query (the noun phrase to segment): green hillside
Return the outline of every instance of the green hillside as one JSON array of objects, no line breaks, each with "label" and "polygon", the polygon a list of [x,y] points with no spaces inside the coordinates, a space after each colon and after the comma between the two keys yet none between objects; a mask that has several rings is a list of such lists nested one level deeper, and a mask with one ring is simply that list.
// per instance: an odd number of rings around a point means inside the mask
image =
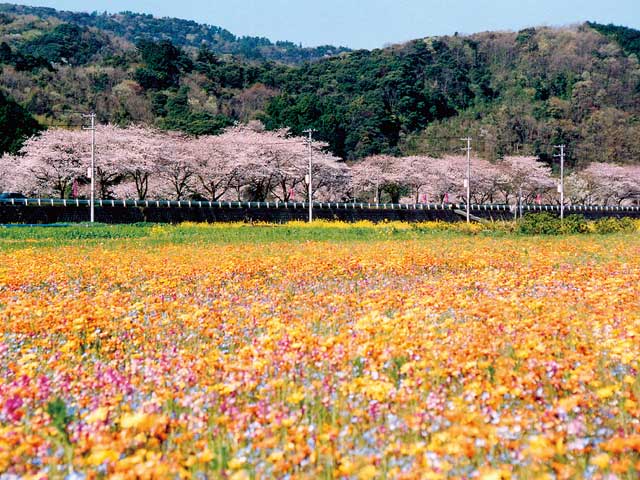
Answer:
[{"label": "green hillside", "polygon": [[0,91],[0,152],[17,153],[21,146],[23,141],[42,129],[35,120],[19,105],[11,99],[7,97]]},{"label": "green hillside", "polygon": [[200,24],[194,21],[172,18],[158,18],[151,15],[128,12],[123,12],[118,14],[59,11],[52,8],[27,6],[10,4],[0,4],[0,13],[55,19],[60,22],[99,29],[123,38],[130,42],[135,43],[142,39],[157,41],[168,40],[179,47],[197,49],[204,45],[218,54],[230,54],[253,60],[270,60],[293,64],[318,59],[348,51],[345,47],[324,46],[309,48],[305,48],[288,41],[273,42],[266,38],[246,36],[239,37],[220,27]]},{"label": "green hillside", "polygon": [[634,54],[638,57],[640,57],[640,31],[622,26],[618,26],[611,24],[606,25],[593,22],[586,23],[592,28],[603,34],[612,38],[629,54]]},{"label": "green hillside", "polygon": [[[96,110],[100,121],[120,124],[145,123],[195,134],[214,133],[235,122],[260,119],[270,128],[290,127],[297,134],[310,127],[340,156],[351,161],[375,153],[440,155],[460,151],[459,137],[472,135],[474,151],[489,160],[512,154],[531,154],[552,161],[553,145],[566,143],[570,165],[580,166],[593,161],[640,162],[640,67],[637,54],[639,32],[629,28],[591,23],[569,28],[531,28],[516,32],[495,32],[427,38],[372,51],[360,50],[293,65],[294,59],[267,55],[260,45],[278,46],[267,41],[255,43],[260,55],[239,52],[238,38],[221,29],[174,19],[161,19],[135,14],[82,14],[0,4],[0,89],[44,125],[78,125],[78,112]],[[203,43],[196,31],[215,40]]]}]

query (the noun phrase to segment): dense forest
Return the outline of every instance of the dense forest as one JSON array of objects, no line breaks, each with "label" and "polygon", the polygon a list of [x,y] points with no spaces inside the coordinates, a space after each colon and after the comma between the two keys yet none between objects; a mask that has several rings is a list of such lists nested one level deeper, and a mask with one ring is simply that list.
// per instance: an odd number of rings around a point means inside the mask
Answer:
[{"label": "dense forest", "polygon": [[[569,166],[580,167],[590,162],[634,163],[640,160],[640,97],[639,32],[629,28],[591,23],[565,28],[531,28],[516,32],[495,32],[427,38],[372,51],[361,50],[347,53],[334,49],[295,65],[302,57],[278,58],[257,45],[252,54],[238,44],[239,39],[224,30],[175,19],[159,19],[140,14],[81,14],[0,4],[0,87],[7,99],[43,125],[80,125],[79,112],[95,110],[101,122],[122,125],[141,123],[197,135],[214,134],[235,123],[259,119],[270,129],[289,127],[295,135],[314,127],[318,139],[328,143],[332,152],[345,160],[355,160],[377,153],[396,155],[426,154],[435,156],[460,151],[460,136],[473,136],[473,150],[490,161],[509,155],[535,155],[552,164],[553,144],[567,144]],[[32,130],[23,127],[15,135],[28,135]]]}]

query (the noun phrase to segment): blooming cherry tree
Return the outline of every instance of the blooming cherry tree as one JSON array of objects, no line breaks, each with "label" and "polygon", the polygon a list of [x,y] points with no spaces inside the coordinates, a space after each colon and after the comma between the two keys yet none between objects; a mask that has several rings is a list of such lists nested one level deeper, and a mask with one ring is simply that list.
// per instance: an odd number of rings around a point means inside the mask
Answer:
[{"label": "blooming cherry tree", "polygon": [[521,194],[524,202],[533,202],[538,194],[545,194],[553,190],[556,183],[552,176],[551,168],[539,161],[538,157],[528,156],[508,156],[503,159],[499,165],[500,170],[498,182],[498,189],[504,203],[509,203],[516,200]]},{"label": "blooming cherry tree", "polygon": [[636,198],[640,191],[640,167],[635,165],[618,165],[609,163],[595,162],[588,165],[584,170],[572,173],[567,179],[568,187],[567,192],[570,199],[581,203],[603,204],[602,205],[620,204],[632,198]]},{"label": "blooming cherry tree", "polygon": [[43,196],[53,195],[63,199],[68,193],[75,178],[86,175],[89,163],[86,154],[90,149],[89,137],[83,132],[61,129],[50,129],[26,141],[18,157],[13,157],[11,161],[15,166],[12,184],[22,186],[21,190]]},{"label": "blooming cherry tree", "polygon": [[198,158],[198,154],[191,144],[191,140],[188,136],[174,132],[170,132],[163,135],[160,139],[160,146],[161,154],[158,159],[157,168],[158,179],[160,180],[160,185],[157,190],[178,200],[182,200],[195,191],[196,183],[196,171]]},{"label": "blooming cherry tree", "polygon": [[[290,201],[292,192],[305,188],[305,177],[308,173],[309,147],[307,138],[291,136],[287,130],[267,131],[260,124],[254,123],[249,125],[237,126],[228,129],[220,135],[203,140],[207,145],[207,155],[203,162],[208,171],[209,185],[214,180],[219,189],[233,187],[238,191],[243,188],[251,200],[265,201],[270,196],[283,201]],[[336,178],[345,172],[345,166],[335,157],[325,152],[327,145],[321,142],[312,141],[312,157],[314,190],[335,186]]]},{"label": "blooming cherry tree", "polygon": [[391,198],[391,203],[398,203],[403,187],[406,186],[406,177],[403,168],[403,163],[396,157],[388,155],[375,155],[366,158],[351,166],[351,187],[354,192],[359,192],[374,191],[374,201],[379,204],[381,191],[387,192]]}]

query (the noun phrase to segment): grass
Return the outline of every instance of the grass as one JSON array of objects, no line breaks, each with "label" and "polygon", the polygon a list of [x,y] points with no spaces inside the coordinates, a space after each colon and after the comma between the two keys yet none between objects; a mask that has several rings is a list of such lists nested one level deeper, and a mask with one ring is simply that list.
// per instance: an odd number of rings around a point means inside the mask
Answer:
[{"label": "grass", "polygon": [[[366,242],[390,240],[413,240],[425,237],[439,236],[445,238],[476,235],[498,237],[526,235],[516,222],[495,222],[490,224],[433,222],[414,223],[396,222],[375,223],[363,221],[353,223],[321,221],[310,224],[298,221],[285,224],[250,223],[220,223],[208,224],[184,223],[176,225],[143,223],[126,225],[93,224],[57,225],[45,227],[31,226],[8,228],[0,228],[0,250],[22,248],[26,246],[43,246],[76,245],[79,240],[89,246],[104,243],[109,240],[108,244],[117,246],[124,242],[150,246],[168,244],[235,244],[239,243],[260,244],[315,241],[320,242]],[[602,232],[595,228],[587,229],[582,233],[597,234]],[[595,221],[586,225],[598,225]]]},{"label": "grass", "polygon": [[72,243],[81,240],[97,243],[107,240],[134,240],[153,244],[164,243],[218,243],[222,244],[243,243],[270,243],[316,241],[371,241],[389,239],[415,238],[427,234],[436,234],[445,231],[437,226],[426,228],[400,222],[377,224],[366,222],[359,222],[354,224],[319,222],[309,225],[299,221],[281,225],[232,223],[210,224],[200,224],[186,223],[178,225],[160,224],[110,225],[102,224],[83,224],[53,228],[32,226],[17,228],[0,228],[0,248],[9,248],[31,244],[47,246]]}]

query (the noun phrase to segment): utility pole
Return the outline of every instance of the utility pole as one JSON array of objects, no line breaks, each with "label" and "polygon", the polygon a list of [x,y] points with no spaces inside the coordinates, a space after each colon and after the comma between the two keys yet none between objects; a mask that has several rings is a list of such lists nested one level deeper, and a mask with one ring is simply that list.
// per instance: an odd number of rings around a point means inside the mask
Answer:
[{"label": "utility pole", "polygon": [[564,218],[564,171],[565,149],[566,146],[564,144],[558,145],[553,147],[561,150],[559,155],[554,155],[554,157],[560,158],[560,185],[558,186],[558,190],[560,194],[560,217],[562,222]]},{"label": "utility pole", "polygon": [[312,134],[316,131],[313,129],[309,129],[302,132],[308,134],[309,160],[309,168],[307,178],[308,182],[308,201],[309,205],[308,220],[310,224],[313,220],[313,204],[312,197],[313,199],[312,182]]},{"label": "utility pole", "polygon": [[523,215],[523,203],[522,188],[522,184],[519,185],[518,202],[519,218],[522,219]]},{"label": "utility pole", "polygon": [[462,150],[466,150],[467,156],[467,167],[465,183],[466,191],[466,219],[467,223],[470,223],[470,186],[471,164],[471,144],[472,138],[469,137],[461,139],[461,140],[466,142],[466,147]]},{"label": "utility pole", "polygon": [[90,222],[94,224],[95,218],[95,148],[95,135],[96,129],[95,122],[96,114],[93,112],[87,115],[83,115],[84,118],[89,118],[91,122],[91,127],[83,127],[83,129],[91,131],[91,165],[89,170],[91,183],[90,204]]}]

